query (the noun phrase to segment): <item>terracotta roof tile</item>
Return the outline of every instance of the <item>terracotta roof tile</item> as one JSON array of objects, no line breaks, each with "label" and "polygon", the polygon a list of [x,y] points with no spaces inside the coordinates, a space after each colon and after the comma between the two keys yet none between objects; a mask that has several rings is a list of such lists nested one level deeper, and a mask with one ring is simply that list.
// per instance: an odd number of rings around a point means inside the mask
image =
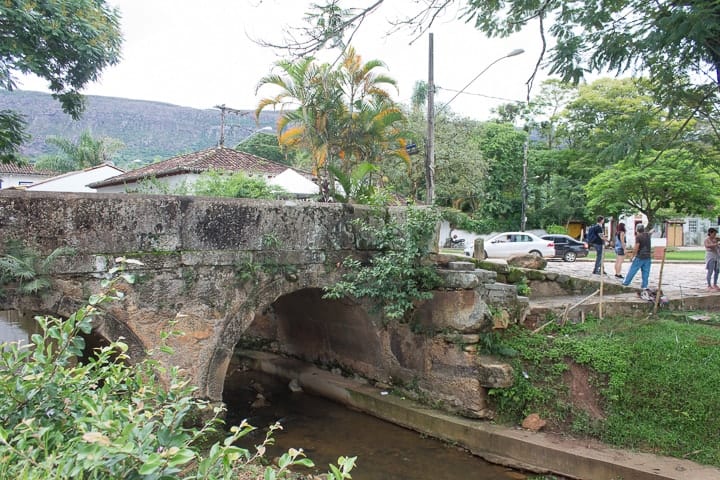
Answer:
[{"label": "terracotta roof tile", "polygon": [[90,185],[93,188],[136,182],[146,178],[156,178],[189,173],[200,173],[211,170],[222,170],[232,172],[242,171],[249,173],[258,173],[270,176],[278,175],[290,167],[247,153],[224,147],[214,147],[209,149],[182,155],[136,169],[100,182],[96,182]]},{"label": "terracotta roof tile", "polygon": [[43,170],[36,170],[34,166],[29,164],[25,165],[19,165],[12,163],[5,164],[0,162],[0,173],[11,174],[19,174],[42,175],[55,175],[58,173],[53,171]]}]

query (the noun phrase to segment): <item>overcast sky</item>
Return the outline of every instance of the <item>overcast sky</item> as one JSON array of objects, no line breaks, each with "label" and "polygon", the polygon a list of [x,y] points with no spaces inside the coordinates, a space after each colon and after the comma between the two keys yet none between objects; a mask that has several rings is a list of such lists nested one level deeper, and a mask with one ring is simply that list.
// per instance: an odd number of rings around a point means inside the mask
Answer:
[{"label": "overcast sky", "polygon": [[[259,99],[271,94],[270,90],[255,91],[259,79],[271,72],[273,64],[279,58],[276,54],[253,43],[251,37],[280,42],[284,26],[302,24],[302,18],[312,2],[303,0],[119,0],[108,0],[121,11],[124,42],[121,63],[105,70],[100,81],[89,86],[84,92],[88,94],[157,101],[198,108],[210,108],[220,104],[239,109],[254,109]],[[532,72],[540,49],[539,36],[534,32],[525,32],[509,39],[488,39],[481,33],[457,20],[454,10],[438,20],[432,30],[434,34],[435,82],[438,87],[436,103],[447,101],[491,63],[514,49],[524,48],[525,54],[500,60],[452,102],[449,109],[471,118],[482,120],[488,117],[490,109],[508,101],[525,99],[527,88],[525,84]],[[417,9],[414,0],[387,0],[379,12],[365,24],[353,44],[364,61],[378,59],[387,65],[387,74],[399,82],[398,100],[408,104],[415,81],[428,79],[428,34],[415,40],[410,31],[401,31],[386,37],[389,26],[387,20]],[[28,90],[45,90],[45,84],[35,79],[24,79],[20,88]],[[545,75],[535,81],[534,93]],[[361,6],[370,2],[366,1],[353,3]]]}]

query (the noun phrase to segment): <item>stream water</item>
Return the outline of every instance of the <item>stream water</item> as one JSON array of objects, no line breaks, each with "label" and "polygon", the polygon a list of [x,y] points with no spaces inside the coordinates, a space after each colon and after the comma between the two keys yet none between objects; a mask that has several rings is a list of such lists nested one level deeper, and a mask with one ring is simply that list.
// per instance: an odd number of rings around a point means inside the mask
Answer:
[{"label": "stream water", "polygon": [[[302,448],[317,466],[315,473],[328,472],[327,464],[336,463],[339,456],[358,456],[357,462],[352,474],[353,480],[430,480],[464,478],[491,480],[524,479],[525,474],[488,463],[462,449],[350,409],[325,399],[302,393],[293,393],[286,384],[275,378],[258,372],[238,370],[228,376],[225,383],[224,400],[228,407],[228,424],[237,424],[244,418],[259,429],[243,441],[246,447],[251,447],[263,440],[267,426],[277,421],[284,427],[275,433],[276,444],[269,449],[271,456],[278,456],[289,448]],[[265,400],[259,399],[258,392]]]},{"label": "stream water", "polygon": [[[330,463],[336,464],[339,456],[358,456],[352,475],[353,480],[430,480],[464,478],[491,480],[524,479],[523,473],[488,463],[462,449],[347,408],[328,400],[299,392],[294,394],[285,383],[273,377],[256,372],[233,369],[225,381],[224,400],[228,406],[227,425],[239,424],[244,417],[258,429],[243,439],[245,446],[250,448],[262,442],[268,426],[279,420],[284,429],[274,432],[275,445],[269,447],[267,457],[272,458],[292,448],[302,448],[316,465],[315,473],[326,473]],[[37,324],[31,316],[12,311],[0,311],[0,342],[18,341],[29,342],[31,335],[38,332]],[[258,402],[258,392],[266,400]]]}]

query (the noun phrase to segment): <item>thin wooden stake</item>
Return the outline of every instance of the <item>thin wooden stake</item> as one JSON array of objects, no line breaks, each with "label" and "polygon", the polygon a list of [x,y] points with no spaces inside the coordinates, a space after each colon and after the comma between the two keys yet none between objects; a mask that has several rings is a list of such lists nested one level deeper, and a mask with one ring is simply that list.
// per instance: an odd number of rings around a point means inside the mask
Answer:
[{"label": "thin wooden stake", "polygon": [[600,277],[599,300],[599,307],[598,309],[599,319],[603,320],[603,301],[604,279],[605,275],[604,266],[604,259],[605,245],[601,250],[600,257],[601,255],[600,262]]},{"label": "thin wooden stake", "polygon": [[665,260],[666,253],[666,249],[663,247],[658,283],[658,288],[656,292],[655,300],[654,304],[653,315],[657,314],[658,307],[661,295],[662,295],[662,279]]}]

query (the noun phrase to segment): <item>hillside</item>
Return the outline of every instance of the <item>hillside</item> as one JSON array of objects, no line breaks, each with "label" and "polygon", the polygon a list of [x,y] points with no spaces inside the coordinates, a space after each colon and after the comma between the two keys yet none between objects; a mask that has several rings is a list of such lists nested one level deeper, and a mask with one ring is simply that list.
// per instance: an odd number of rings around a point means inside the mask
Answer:
[{"label": "hillside", "polygon": [[[51,134],[75,140],[85,129],[90,129],[94,137],[107,136],[121,140],[126,147],[116,154],[116,164],[124,166],[135,160],[145,163],[211,147],[218,144],[220,136],[221,115],[219,109],[198,109],[157,102],[98,96],[86,96],[87,108],[82,118],[76,122],[62,111],[59,103],[49,94],[37,92],[0,90],[0,110],[13,110],[25,115],[31,140],[22,147],[21,153],[31,159],[43,154],[56,153],[55,149],[45,143],[45,138]],[[231,147],[260,128],[267,126],[274,127],[278,114],[274,112],[263,113],[258,126],[251,110],[241,115],[226,114],[225,145]]]}]

